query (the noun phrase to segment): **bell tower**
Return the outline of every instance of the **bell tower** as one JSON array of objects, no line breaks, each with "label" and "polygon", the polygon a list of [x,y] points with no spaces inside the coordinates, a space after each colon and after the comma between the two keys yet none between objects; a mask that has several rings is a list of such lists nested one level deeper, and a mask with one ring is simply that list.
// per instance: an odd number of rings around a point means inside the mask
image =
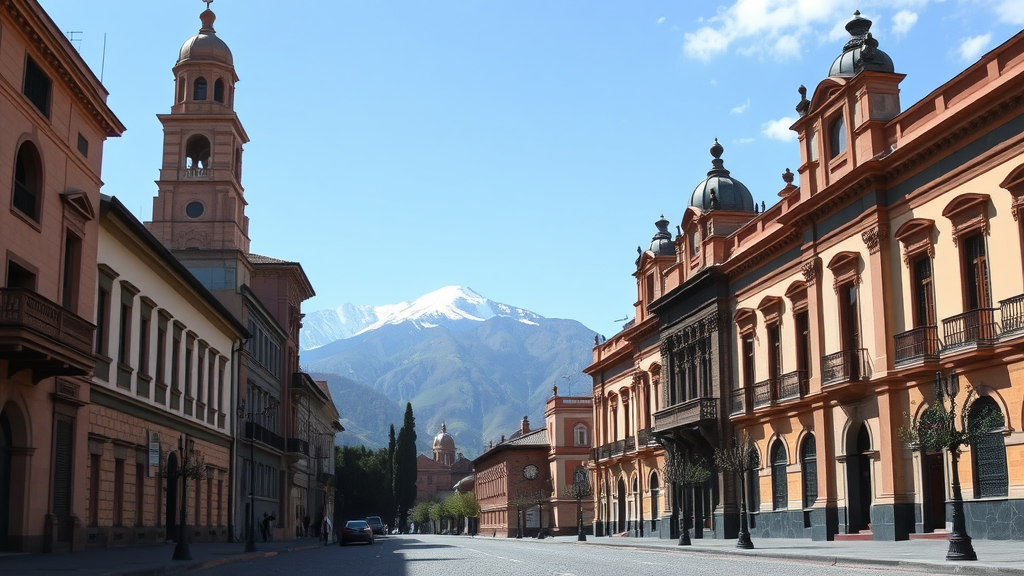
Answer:
[{"label": "bell tower", "polygon": [[249,140],[233,108],[237,78],[230,49],[216,34],[214,27],[215,15],[208,7],[200,16],[201,30],[182,44],[173,72],[174,78],[173,104],[170,113],[157,115],[164,129],[162,160],[149,230],[211,290],[235,289],[249,282],[251,266],[246,257],[250,243],[241,176],[243,146]]}]

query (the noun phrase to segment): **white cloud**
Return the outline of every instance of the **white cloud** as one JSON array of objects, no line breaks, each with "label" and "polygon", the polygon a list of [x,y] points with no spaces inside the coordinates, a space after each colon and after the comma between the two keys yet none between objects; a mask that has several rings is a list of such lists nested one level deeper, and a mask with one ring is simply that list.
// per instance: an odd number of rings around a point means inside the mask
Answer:
[{"label": "white cloud", "polygon": [[768,122],[762,125],[762,134],[770,139],[788,142],[796,139],[796,133],[788,129],[797,119],[789,117],[784,117],[779,119]]},{"label": "white cloud", "polygon": [[666,18],[664,16],[657,19],[657,24],[659,24],[659,25],[665,22]]},{"label": "white cloud", "polygon": [[963,40],[958,50],[961,59],[967,62],[971,62],[979,58],[987,48],[991,40],[991,33],[976,36]]},{"label": "white cloud", "polygon": [[732,143],[739,144],[749,144],[755,142],[755,138],[739,138],[741,139],[736,139],[732,140]]},{"label": "white cloud", "polygon": [[714,87],[717,87],[717,80],[715,79],[711,79],[709,83]]},{"label": "white cloud", "polygon": [[774,47],[776,56],[782,58],[799,58],[801,54],[800,50],[801,46],[799,38],[794,35],[784,35],[777,40]]},{"label": "white cloud", "polygon": [[749,108],[750,104],[750,100],[748,99],[744,104],[735,107],[731,109],[730,114],[741,114]]},{"label": "white cloud", "polygon": [[902,10],[893,15],[893,32],[897,35],[905,35],[916,23],[918,19],[918,14],[909,10]]},{"label": "white cloud", "polygon": [[1013,25],[1024,25],[1024,3],[1019,0],[1002,0],[996,7],[995,11],[1001,21]]}]

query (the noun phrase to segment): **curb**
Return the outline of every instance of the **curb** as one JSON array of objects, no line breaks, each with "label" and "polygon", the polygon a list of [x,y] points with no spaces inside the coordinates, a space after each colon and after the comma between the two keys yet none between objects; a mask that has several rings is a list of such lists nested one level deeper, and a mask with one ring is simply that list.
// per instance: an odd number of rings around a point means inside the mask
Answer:
[{"label": "curb", "polygon": [[161,567],[119,572],[110,572],[102,576],[157,576],[195,570],[210,568],[227,564],[257,559],[273,557],[279,554],[303,551],[324,546],[320,544],[313,544],[287,548],[279,551],[273,551],[249,553],[244,553],[236,556],[232,556],[199,562],[161,566]]},{"label": "curb", "polygon": [[[853,566],[864,565],[903,568],[911,568],[929,573],[975,575],[984,576],[997,575],[1024,576],[1024,569],[978,565],[970,562],[942,564],[908,560],[894,560],[828,555],[806,555],[790,553],[782,553],[762,552],[757,549],[745,550],[722,548],[698,548],[683,546],[676,547],[651,545],[642,543],[623,545],[588,541],[582,544],[603,546],[613,548],[632,547],[650,550],[675,551],[681,553],[698,554],[712,556],[748,557],[817,563],[821,564]],[[575,540],[563,544],[579,544]]]}]

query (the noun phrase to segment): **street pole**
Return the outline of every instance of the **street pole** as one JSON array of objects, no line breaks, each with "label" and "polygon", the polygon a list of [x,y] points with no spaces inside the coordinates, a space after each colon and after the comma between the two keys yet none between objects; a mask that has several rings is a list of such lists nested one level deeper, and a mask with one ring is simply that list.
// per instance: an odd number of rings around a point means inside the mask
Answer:
[{"label": "street pole", "polygon": [[255,540],[254,519],[254,475],[255,471],[254,448],[254,428],[250,414],[246,421],[249,423],[250,447],[250,463],[249,486],[250,501],[249,512],[248,534],[245,548],[245,552],[249,553],[257,551]]},{"label": "street pole", "polygon": [[745,500],[746,496],[745,483],[746,469],[740,471],[740,529],[736,546],[737,548],[746,549],[754,549],[748,530],[746,504]]},{"label": "street pole", "polygon": [[187,516],[187,479],[190,472],[189,467],[189,457],[193,441],[185,434],[183,438],[179,436],[179,451],[182,461],[182,497],[180,505],[179,535],[173,556],[173,560],[192,560],[188,543],[188,535],[186,526]]},{"label": "street pole", "polygon": [[952,480],[953,496],[952,529],[949,539],[949,546],[945,560],[958,561],[972,561],[977,560],[977,555],[973,547],[971,538],[967,533],[963,509],[963,502],[958,470],[959,453],[955,449],[951,452],[952,460]]}]

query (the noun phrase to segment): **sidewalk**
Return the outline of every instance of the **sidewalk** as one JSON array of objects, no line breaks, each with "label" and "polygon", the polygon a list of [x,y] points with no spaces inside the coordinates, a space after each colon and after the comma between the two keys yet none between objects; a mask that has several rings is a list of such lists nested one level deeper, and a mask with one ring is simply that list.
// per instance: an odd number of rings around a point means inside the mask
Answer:
[{"label": "sidewalk", "polygon": [[933,574],[964,574],[1024,576],[1024,542],[1017,540],[974,540],[973,545],[979,560],[954,562],[944,560],[949,545],[947,540],[866,541],[819,542],[803,539],[752,539],[755,549],[743,550],[735,547],[735,540],[693,539],[691,546],[677,546],[677,540],[666,539],[619,537],[587,537],[587,542],[577,542],[576,536],[560,536],[543,540],[567,544],[613,546],[630,546],[648,549],[670,549],[688,554],[741,556],[822,562],[839,565],[893,567]]},{"label": "sidewalk", "polygon": [[175,543],[153,546],[102,548],[90,548],[83,552],[68,554],[40,554],[0,553],[0,574],[9,575],[30,574],[34,576],[66,576],[69,572],[85,576],[151,576],[170,574],[235,562],[309,549],[325,545],[312,538],[255,543],[258,552],[244,553],[245,542],[193,543],[189,545],[192,561],[172,560]]}]

